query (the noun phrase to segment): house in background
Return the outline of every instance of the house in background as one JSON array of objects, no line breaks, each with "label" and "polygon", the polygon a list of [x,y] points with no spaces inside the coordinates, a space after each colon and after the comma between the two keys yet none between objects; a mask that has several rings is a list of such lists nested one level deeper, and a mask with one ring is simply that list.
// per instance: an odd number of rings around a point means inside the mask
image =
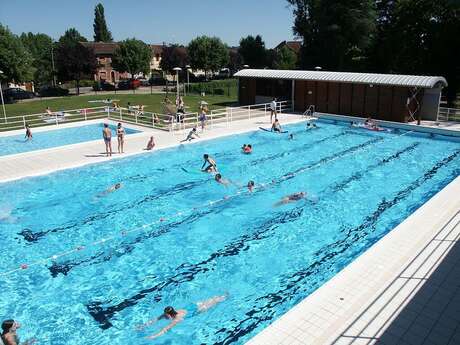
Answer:
[{"label": "house in background", "polygon": [[277,45],[274,49],[276,51],[280,50],[281,48],[286,47],[292,51],[298,56],[298,53],[299,55],[301,49],[302,43],[301,41],[283,41]]},{"label": "house in background", "polygon": [[151,44],[150,46],[152,50],[152,59],[150,65],[150,69],[152,73],[155,71],[161,71],[160,64],[162,56],[163,50],[163,45]]}]

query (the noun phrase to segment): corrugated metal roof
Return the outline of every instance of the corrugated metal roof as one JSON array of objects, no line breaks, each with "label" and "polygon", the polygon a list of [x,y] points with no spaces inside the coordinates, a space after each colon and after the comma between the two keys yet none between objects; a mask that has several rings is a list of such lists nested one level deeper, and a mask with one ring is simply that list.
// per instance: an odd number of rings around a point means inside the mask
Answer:
[{"label": "corrugated metal roof", "polygon": [[408,75],[386,74],[343,72],[315,71],[299,70],[280,70],[258,69],[245,69],[238,72],[233,76],[240,77],[265,78],[276,79],[310,80],[349,83],[371,84],[415,87],[432,88],[436,86],[447,86],[446,78],[433,76],[420,76]]}]

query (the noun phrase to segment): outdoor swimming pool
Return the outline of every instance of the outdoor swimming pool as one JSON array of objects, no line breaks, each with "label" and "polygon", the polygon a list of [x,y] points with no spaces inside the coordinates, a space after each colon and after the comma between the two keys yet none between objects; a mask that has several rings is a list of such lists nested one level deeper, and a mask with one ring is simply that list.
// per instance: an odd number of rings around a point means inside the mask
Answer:
[{"label": "outdoor swimming pool", "polygon": [[[431,137],[404,132],[373,132],[320,121],[320,128],[306,131],[303,125],[285,126],[295,138],[259,131],[175,148],[109,162],[1,184],[0,224],[2,253],[0,257],[0,287],[4,297],[0,302],[2,318],[15,318],[24,324],[21,332],[23,339],[34,336],[46,344],[131,344],[150,343],[143,337],[157,332],[164,323],[154,325],[141,333],[134,329],[136,325],[158,316],[167,305],[190,311],[184,321],[154,342],[160,344],[242,344],[324,283],[402,221],[460,173],[460,143],[439,136]],[[199,172],[203,153],[209,153],[215,158],[224,177],[232,180],[234,185],[225,187],[216,183],[212,176]],[[192,303],[227,293],[228,298],[205,313],[192,313]],[[307,191],[310,199],[278,207],[272,206],[284,196],[299,191]],[[255,151],[250,155],[240,154],[242,143],[251,143]],[[249,194],[244,187],[248,180],[255,180],[257,189]],[[119,182],[124,185],[113,193],[103,194],[108,187]],[[25,263],[29,266],[9,273]]]},{"label": "outdoor swimming pool", "polygon": [[[53,129],[54,130],[38,131],[36,133],[32,127],[33,139],[29,141],[25,139],[25,133],[20,135],[0,136],[0,156],[8,155],[44,149],[73,144],[100,139],[102,138],[102,133],[103,123],[99,124],[96,124],[73,127]],[[139,131],[129,128],[125,128],[126,134],[138,133]],[[110,127],[114,133],[116,127],[112,125]]]}]

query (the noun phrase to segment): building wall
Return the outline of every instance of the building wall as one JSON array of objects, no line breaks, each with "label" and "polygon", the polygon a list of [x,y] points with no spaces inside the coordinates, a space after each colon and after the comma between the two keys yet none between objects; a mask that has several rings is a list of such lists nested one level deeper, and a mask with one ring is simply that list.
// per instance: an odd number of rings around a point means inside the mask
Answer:
[{"label": "building wall", "polygon": [[[363,84],[339,83],[320,81],[295,81],[295,110],[301,112],[305,111],[310,105],[315,105],[316,111],[326,113],[364,117],[370,116],[374,118],[400,122],[406,122],[408,115],[408,111],[406,105],[410,91],[408,87],[387,86]],[[418,99],[421,104],[423,103],[423,89],[418,93]]]}]

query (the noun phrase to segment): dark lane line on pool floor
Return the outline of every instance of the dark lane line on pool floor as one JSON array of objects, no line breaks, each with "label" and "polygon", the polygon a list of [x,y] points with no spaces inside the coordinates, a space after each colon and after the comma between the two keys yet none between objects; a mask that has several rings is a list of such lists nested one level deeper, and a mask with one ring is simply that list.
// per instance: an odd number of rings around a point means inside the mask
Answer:
[{"label": "dark lane line on pool floor", "polygon": [[[92,261],[91,258],[83,260],[79,262],[74,261],[70,261],[70,260],[60,264],[56,262],[51,266],[50,270],[53,276],[54,277],[61,273],[65,274],[69,273],[71,269],[85,263],[97,264],[102,263],[111,259],[111,256],[104,256],[104,251],[92,256],[96,261]],[[375,142],[376,140],[374,139],[365,143],[357,145],[330,156],[326,157],[308,165],[309,168],[316,166],[320,162],[324,163],[330,160],[332,160],[340,156],[345,153],[355,152],[357,148],[362,148]],[[131,246],[142,242],[142,240],[136,241],[120,246],[123,249],[124,246]],[[128,250],[123,250],[118,253],[117,258],[124,254]],[[222,209],[217,208],[213,210],[216,213],[220,213]],[[278,184],[284,181],[284,179],[282,179],[275,184]]]},{"label": "dark lane line on pool floor", "polygon": [[[253,305],[252,309],[245,313],[248,317],[240,322],[231,330],[221,330],[215,333],[227,333],[227,338],[214,344],[230,344],[238,340],[258,327],[260,323],[273,319],[275,315],[274,307],[287,302],[293,298],[299,299],[298,295],[300,290],[310,290],[312,293],[311,285],[304,284],[304,280],[320,270],[325,265],[329,265],[326,270],[331,268],[334,264],[332,260],[338,256],[346,253],[348,249],[364,238],[371,234],[382,214],[407,197],[416,189],[435,176],[438,170],[446,166],[460,154],[460,149],[437,163],[420,177],[415,180],[406,187],[398,192],[394,198],[388,201],[384,198],[380,201],[375,211],[364,219],[363,223],[347,232],[345,237],[318,250],[312,257],[319,257],[316,261],[305,268],[294,273],[287,277],[280,278],[280,281],[286,281],[287,283],[284,288],[257,298],[257,302],[263,301],[265,303],[257,307]],[[456,171],[448,177],[449,181],[455,177]],[[315,290],[322,283],[317,282]],[[360,250],[362,253],[365,249]]]},{"label": "dark lane line on pool floor", "polygon": [[[22,236],[24,240],[30,244],[36,243],[48,235],[48,234],[65,232],[78,227],[89,225],[96,221],[102,220],[118,213],[126,211],[128,209],[132,209],[147,202],[155,201],[163,197],[170,197],[181,192],[197,187],[209,182],[209,177],[201,180],[181,183],[176,185],[171,188],[161,189],[155,194],[148,195],[139,201],[136,201],[123,207],[103,213],[92,215],[81,220],[70,224],[66,226],[62,226],[40,231],[34,231],[28,228],[24,229],[16,234]],[[326,137],[316,142],[324,142],[335,139],[337,137],[346,134],[342,132],[338,134]],[[242,164],[246,165],[248,163],[243,160]]]},{"label": "dark lane line on pool floor", "polygon": [[[162,300],[161,291],[168,286],[176,286],[183,282],[187,282],[191,281],[200,273],[206,272],[210,270],[207,266],[218,258],[238,255],[242,251],[247,251],[252,241],[259,241],[269,237],[267,233],[271,230],[276,229],[280,224],[292,222],[300,218],[303,212],[303,208],[295,208],[287,212],[277,213],[276,217],[269,219],[261,225],[256,227],[256,231],[250,234],[246,234],[242,236],[222,249],[212,254],[205,260],[193,265],[187,264],[181,264],[175,271],[185,268],[189,270],[177,273],[173,276],[162,282],[150,288],[145,289],[115,305],[107,307],[103,307],[103,302],[92,302],[86,305],[90,314],[99,324],[102,329],[107,329],[112,327],[110,320],[116,313],[120,312],[126,308],[134,306],[150,294],[155,292],[154,301],[158,302]],[[448,164],[460,154],[460,149],[454,153],[440,161],[424,174],[398,193],[392,200],[387,201],[384,197],[373,213],[365,218],[362,224],[348,231],[347,238],[336,242],[325,247],[327,249],[335,249],[334,253],[325,254],[324,258],[309,266],[306,270],[302,270],[295,273],[288,280],[298,276],[301,280],[310,275],[312,270],[324,262],[333,258],[337,255],[344,252],[361,237],[366,235],[359,235],[360,231],[374,227],[382,214],[387,210],[409,195],[413,191],[427,181],[434,177],[438,170]],[[284,292],[295,287],[298,281],[294,282],[290,281],[287,289],[280,291]],[[275,301],[283,300],[283,296],[276,295]],[[275,296],[274,294],[270,294],[257,299],[261,299]],[[349,242],[348,239],[351,235],[355,235],[353,241]],[[339,252],[335,250],[337,246],[342,246]],[[318,254],[325,253],[324,248]],[[253,311],[251,315],[256,314]],[[358,235],[354,234],[358,231]]]}]

